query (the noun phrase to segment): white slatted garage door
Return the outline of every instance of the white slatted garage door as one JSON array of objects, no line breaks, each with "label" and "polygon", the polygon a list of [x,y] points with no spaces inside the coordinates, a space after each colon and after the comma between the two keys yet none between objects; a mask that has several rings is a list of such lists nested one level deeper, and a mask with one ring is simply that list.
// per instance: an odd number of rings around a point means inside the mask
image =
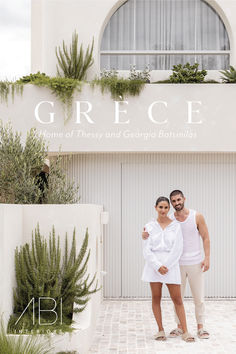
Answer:
[{"label": "white slatted garage door", "polygon": [[[236,155],[228,153],[212,153],[208,154],[188,153],[181,154],[171,153],[156,153],[134,154],[129,153],[125,154],[86,154],[74,155],[71,160],[65,157],[65,163],[70,178],[79,181],[81,199],[81,203],[95,203],[104,204],[104,209],[110,212],[110,223],[105,227],[104,244],[104,268],[108,273],[105,279],[104,290],[105,297],[150,297],[149,286],[140,281],[143,265],[143,259],[140,234],[143,226],[155,214],[154,205],[156,198],[160,195],[168,196],[170,191],[177,188],[183,190],[187,198],[186,205],[203,213],[209,227],[212,248],[211,269],[206,275],[206,296],[213,297],[236,297],[235,259],[236,253],[235,207],[236,193]],[[190,295],[189,289],[187,295]]]}]

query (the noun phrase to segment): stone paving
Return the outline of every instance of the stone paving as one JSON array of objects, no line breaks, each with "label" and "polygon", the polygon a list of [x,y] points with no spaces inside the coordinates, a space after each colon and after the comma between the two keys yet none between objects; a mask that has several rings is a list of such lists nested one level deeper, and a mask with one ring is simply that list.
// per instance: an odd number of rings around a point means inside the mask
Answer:
[{"label": "stone paving", "polygon": [[[145,300],[124,301],[104,300],[101,306],[101,310],[97,321],[96,332],[89,353],[95,353],[108,354],[117,353],[122,354],[126,353],[131,354],[164,354],[168,353],[183,354],[197,353],[198,354],[231,354],[236,353],[236,300],[210,300],[206,301],[206,323],[205,327],[210,333],[210,339],[201,340],[196,337],[196,343],[186,343],[179,338],[167,338],[167,342],[158,342],[153,339],[153,335],[157,332],[157,327],[152,312],[151,305],[151,301]],[[162,302],[162,310],[163,322],[166,334],[175,327],[172,304],[170,300],[164,299]],[[194,313],[194,306],[192,300],[185,299],[185,306],[189,331],[196,336],[196,329]]]}]

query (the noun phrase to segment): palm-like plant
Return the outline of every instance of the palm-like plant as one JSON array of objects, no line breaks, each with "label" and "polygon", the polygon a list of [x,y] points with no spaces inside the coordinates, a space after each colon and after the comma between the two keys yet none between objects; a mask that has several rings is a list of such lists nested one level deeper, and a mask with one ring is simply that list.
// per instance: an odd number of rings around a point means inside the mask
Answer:
[{"label": "palm-like plant", "polygon": [[219,72],[222,74],[224,75],[220,77],[224,83],[236,83],[236,71],[234,67],[230,65],[229,70],[224,70]]},{"label": "palm-like plant", "polygon": [[57,71],[57,75],[75,79],[82,81],[81,80],[85,79],[87,70],[91,67],[94,61],[92,56],[94,45],[94,39],[93,39],[91,47],[89,45],[84,56],[84,53],[82,44],[80,45],[80,49],[78,49],[78,35],[75,30],[72,36],[72,42],[69,51],[64,41],[61,49],[56,47],[56,54],[58,62]]}]

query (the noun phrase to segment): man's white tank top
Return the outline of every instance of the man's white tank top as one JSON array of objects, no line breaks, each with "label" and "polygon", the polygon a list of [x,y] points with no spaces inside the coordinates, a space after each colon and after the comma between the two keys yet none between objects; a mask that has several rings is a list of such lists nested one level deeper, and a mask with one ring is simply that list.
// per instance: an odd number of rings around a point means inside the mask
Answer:
[{"label": "man's white tank top", "polygon": [[203,259],[202,253],[201,251],[200,234],[197,228],[196,219],[196,211],[191,209],[190,208],[189,213],[189,214],[185,221],[181,222],[176,219],[173,212],[169,217],[173,220],[177,220],[181,226],[181,228],[183,236],[183,252],[179,262],[180,265],[192,265],[200,263]]}]

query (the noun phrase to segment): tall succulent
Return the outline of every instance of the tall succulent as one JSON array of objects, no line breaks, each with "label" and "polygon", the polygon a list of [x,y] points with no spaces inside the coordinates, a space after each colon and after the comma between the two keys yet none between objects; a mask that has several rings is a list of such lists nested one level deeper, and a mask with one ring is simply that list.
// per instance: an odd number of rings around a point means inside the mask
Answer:
[{"label": "tall succulent", "polygon": [[76,79],[81,81],[86,78],[87,71],[92,65],[94,61],[92,56],[93,52],[94,44],[94,40],[92,41],[92,45],[87,47],[86,52],[84,56],[83,46],[82,43],[78,49],[78,35],[75,30],[72,36],[72,42],[70,46],[69,51],[63,39],[62,49],[61,47],[55,49],[56,55],[58,61],[57,70],[57,74],[64,77]]},{"label": "tall succulent", "polygon": [[[15,263],[17,287],[14,291],[14,315],[11,316],[8,326],[9,331],[14,333],[15,330],[29,330],[33,329],[38,330],[42,329],[38,323],[33,324],[33,313],[32,306],[28,306],[26,313],[19,319],[20,316],[26,308],[30,301],[34,298],[34,305],[35,313],[38,314],[39,304],[38,297],[49,297],[55,300],[57,305],[56,312],[60,312],[60,304],[62,300],[62,312],[63,326],[64,330],[68,330],[68,325],[71,324],[73,312],[80,312],[84,310],[89,299],[89,295],[98,291],[97,282],[93,289],[91,288],[95,280],[96,272],[90,281],[88,281],[90,274],[87,274],[87,268],[90,255],[90,251],[87,252],[89,235],[87,230],[79,253],[77,255],[75,230],[74,230],[70,251],[68,248],[68,240],[66,234],[65,245],[65,250],[63,258],[61,260],[61,251],[59,237],[57,239],[53,228],[48,241],[42,236],[38,226],[32,235],[31,248],[28,243],[15,251]],[[48,323],[52,321],[52,315],[50,311],[53,305],[51,300],[44,299],[43,304],[43,308],[48,311],[40,313],[41,323]],[[56,328],[60,327],[57,322]],[[73,307],[76,303],[76,308]]]}]

